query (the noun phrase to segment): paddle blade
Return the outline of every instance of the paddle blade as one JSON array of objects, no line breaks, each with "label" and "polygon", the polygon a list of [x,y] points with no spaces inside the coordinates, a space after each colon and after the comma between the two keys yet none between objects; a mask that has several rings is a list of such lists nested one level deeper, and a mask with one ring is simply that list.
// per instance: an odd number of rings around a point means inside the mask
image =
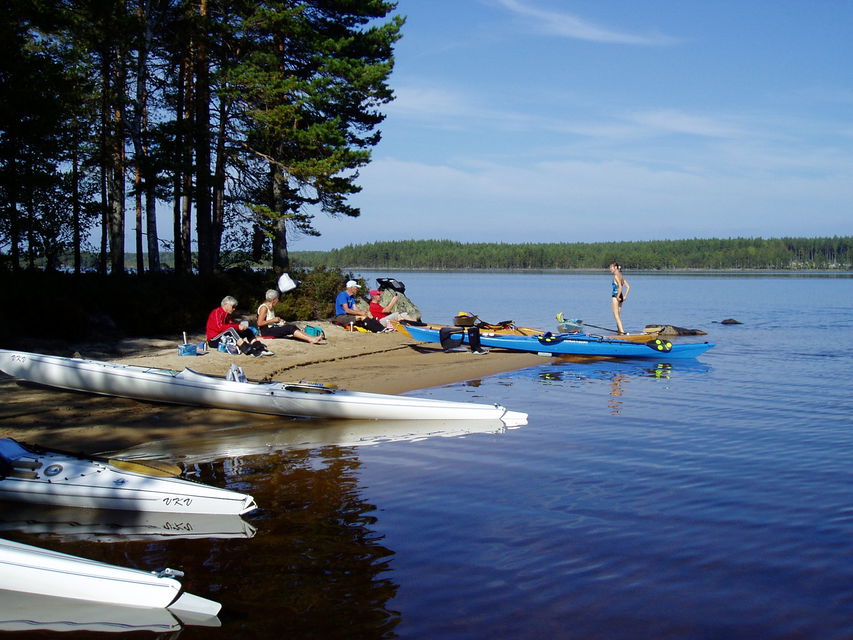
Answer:
[{"label": "paddle blade", "polygon": [[672,347],[672,343],[664,339],[659,338],[643,343],[645,344],[654,350],[661,352],[667,352],[671,351]]}]

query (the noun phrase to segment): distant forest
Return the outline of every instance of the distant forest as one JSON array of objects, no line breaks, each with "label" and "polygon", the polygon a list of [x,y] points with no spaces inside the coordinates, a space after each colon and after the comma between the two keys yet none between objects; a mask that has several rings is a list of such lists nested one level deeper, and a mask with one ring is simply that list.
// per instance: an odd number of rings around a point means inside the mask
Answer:
[{"label": "distant forest", "polygon": [[572,269],[603,268],[616,261],[626,269],[657,270],[704,269],[850,270],[853,266],[851,252],[852,236],[818,238],[746,238],[587,243],[464,243],[447,240],[413,240],[380,242],[349,246],[324,252],[291,252],[293,264],[303,267],[376,268],[452,270],[457,269]]}]

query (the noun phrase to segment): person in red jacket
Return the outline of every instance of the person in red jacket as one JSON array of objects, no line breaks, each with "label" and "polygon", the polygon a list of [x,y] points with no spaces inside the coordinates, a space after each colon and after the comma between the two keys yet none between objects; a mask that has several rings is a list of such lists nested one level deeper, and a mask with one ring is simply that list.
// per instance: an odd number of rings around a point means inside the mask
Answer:
[{"label": "person in red jacket", "polygon": [[381,323],[386,332],[395,330],[391,322],[410,318],[406,312],[396,312],[394,310],[399,300],[399,294],[396,294],[383,306],[380,301],[382,293],[378,290],[373,290],[369,292],[370,299],[369,308],[371,315]]},{"label": "person in red jacket", "polygon": [[237,300],[231,296],[226,296],[218,307],[211,311],[208,317],[206,328],[206,335],[209,346],[213,349],[217,349],[223,338],[223,334],[233,336],[237,346],[243,354],[256,356],[273,355],[248,326],[248,322],[234,323],[232,319],[232,314],[237,306]]}]

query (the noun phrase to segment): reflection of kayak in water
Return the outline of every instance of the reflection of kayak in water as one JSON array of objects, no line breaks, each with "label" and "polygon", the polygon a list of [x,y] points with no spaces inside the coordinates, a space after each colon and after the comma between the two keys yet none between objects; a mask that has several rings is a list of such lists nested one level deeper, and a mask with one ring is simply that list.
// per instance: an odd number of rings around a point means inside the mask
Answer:
[{"label": "reflection of kayak in water", "polygon": [[60,388],[158,402],[203,406],[289,416],[373,420],[377,416],[411,420],[434,419],[500,419],[508,426],[525,424],[527,416],[500,406],[341,390],[315,383],[257,382],[246,379],[240,368],[233,365],[227,376],[210,376],[187,369],[179,371],[5,350],[0,350],[0,369],[9,375],[32,382]]},{"label": "reflection of kayak in water", "polygon": [[220,627],[220,620],[214,616],[205,616],[201,618],[165,608],[148,608],[136,606],[121,606],[68,598],[63,598],[12,591],[0,591],[0,631],[45,631],[58,632],[81,631],[104,633],[143,631],[165,634],[177,633],[186,625],[197,625],[209,627]]},{"label": "reflection of kayak in water", "polygon": [[[694,358],[713,347],[714,343],[675,344],[660,338],[641,343],[573,333],[565,334],[554,334],[546,333],[536,336],[480,335],[480,344],[485,347],[551,355],[576,355],[618,358],[668,359]],[[410,326],[407,331],[413,339],[424,342],[442,343],[441,332],[420,327]]]},{"label": "reflection of kayak in water", "polygon": [[551,359],[549,363],[515,372],[514,376],[536,379],[546,383],[577,380],[596,380],[611,381],[617,376],[623,379],[636,378],[661,378],[666,379],[708,373],[713,368],[697,359],[685,359],[660,362],[637,360],[633,361],[602,358],[593,358],[570,356],[564,356]]},{"label": "reflection of kayak in water", "polygon": [[170,438],[140,444],[114,454],[129,459],[168,459],[191,463],[205,462],[225,458],[267,454],[283,450],[299,450],[331,445],[346,446],[363,446],[402,441],[416,441],[434,437],[459,437],[479,433],[502,433],[506,428],[500,420],[430,420],[416,421],[404,420],[340,421],[305,420],[291,422],[288,426],[267,428],[256,425],[211,431],[205,434]]},{"label": "reflection of kayak in water", "polygon": [[61,541],[83,540],[97,542],[119,542],[131,540],[150,540],[205,538],[252,538],[257,530],[238,515],[230,514],[177,514],[91,509],[37,505],[18,505],[14,508],[8,508],[0,512],[0,531],[22,531],[30,534]]},{"label": "reflection of kayak in water", "polygon": [[216,616],[221,608],[221,604],[183,592],[181,583],[174,578],[182,576],[181,572],[168,569],[155,573],[113,565],[6,540],[0,540],[0,589],[49,596],[82,600],[111,605],[178,609],[200,615]]}]

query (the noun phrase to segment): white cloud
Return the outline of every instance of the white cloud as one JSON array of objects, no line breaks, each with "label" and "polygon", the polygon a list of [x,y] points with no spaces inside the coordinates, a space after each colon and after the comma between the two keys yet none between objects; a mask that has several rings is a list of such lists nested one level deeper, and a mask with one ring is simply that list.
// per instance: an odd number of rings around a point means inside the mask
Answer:
[{"label": "white cloud", "polygon": [[[406,238],[452,238],[467,242],[488,241],[523,242],[629,240],[688,237],[727,237],[732,235],[805,236],[836,234],[853,195],[853,183],[846,174],[781,177],[772,172],[721,173],[703,165],[690,169],[653,166],[626,160],[597,161],[571,160],[527,163],[520,161],[472,164],[464,167],[390,159],[379,159],[363,170],[364,193],[357,198],[364,214],[356,221],[320,223],[325,237],[309,243],[313,246],[328,248],[347,244]],[[822,222],[815,225],[818,212]]]},{"label": "white cloud", "polygon": [[626,116],[627,120],[636,123],[653,131],[664,133],[686,134],[704,137],[717,138],[730,138],[742,136],[745,132],[741,129],[718,118],[692,114],[677,109],[659,109],[657,110],[639,111]]},{"label": "white cloud", "polygon": [[495,128],[519,130],[530,129],[539,118],[533,115],[513,111],[494,109],[484,104],[462,92],[432,87],[410,87],[399,87],[395,92],[396,100],[387,107],[388,117],[400,117],[420,124],[445,130],[468,129],[472,127],[493,129]]},{"label": "white cloud", "polygon": [[387,114],[431,121],[436,120],[443,121],[449,117],[458,116],[464,116],[469,117],[473,115],[473,107],[469,105],[461,94],[433,87],[400,87],[395,89],[395,99],[386,109]]},{"label": "white cloud", "polygon": [[[548,132],[607,139],[619,139],[646,138],[671,134],[683,134],[711,138],[735,138],[748,135],[748,131],[728,117],[692,113],[672,108],[637,110],[624,113],[602,114],[595,121],[586,116],[553,117],[539,112],[492,108],[484,98],[464,92],[435,87],[404,86],[397,89],[396,99],[387,109],[389,117],[405,119],[419,125],[447,130],[478,130]],[[558,105],[550,109],[572,112],[572,105]],[[539,107],[545,111],[550,106],[543,104]]]},{"label": "white cloud", "polygon": [[596,25],[590,22],[568,13],[547,10],[538,8],[518,0],[495,0],[496,3],[515,14],[530,20],[539,31],[555,36],[609,44],[650,45],[669,45],[676,44],[678,40],[668,36],[658,34],[648,35],[641,35],[623,32]]}]

